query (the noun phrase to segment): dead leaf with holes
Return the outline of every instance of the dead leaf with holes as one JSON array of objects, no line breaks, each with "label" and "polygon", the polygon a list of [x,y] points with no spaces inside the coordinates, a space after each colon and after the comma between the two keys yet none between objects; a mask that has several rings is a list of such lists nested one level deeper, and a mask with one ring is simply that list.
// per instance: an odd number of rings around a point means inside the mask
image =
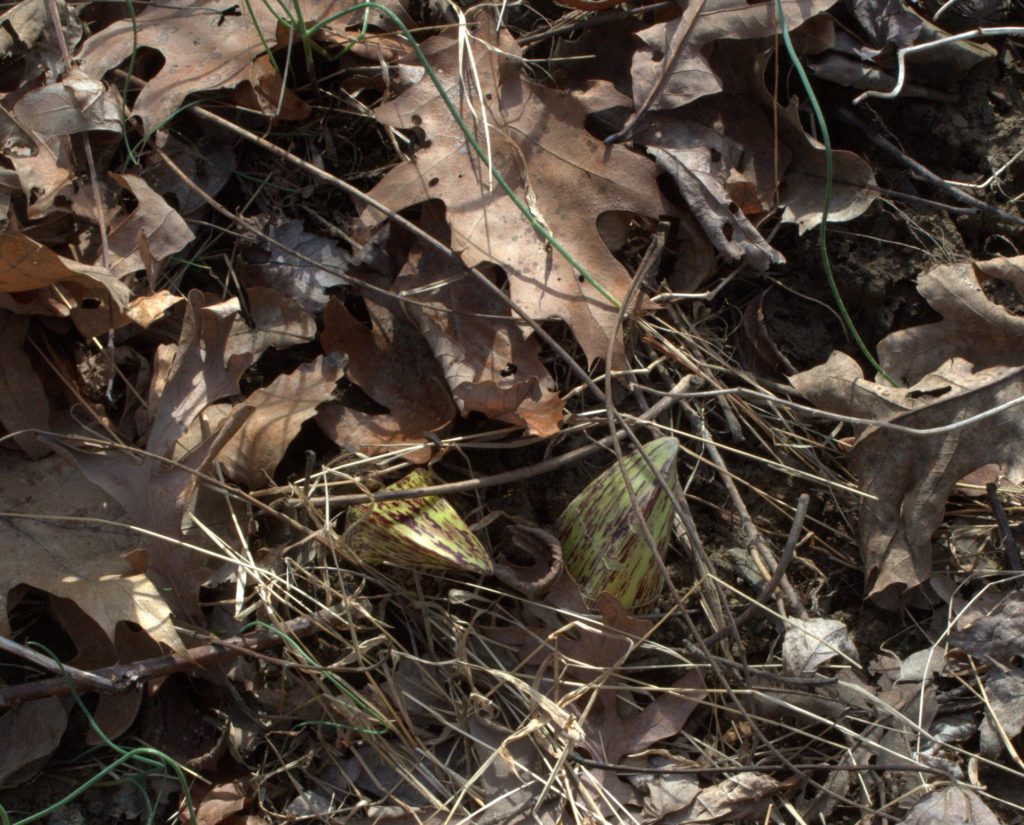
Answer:
[{"label": "dead leaf with holes", "polygon": [[[496,34],[488,12],[474,15],[471,53],[461,53],[457,30],[449,30],[426,41],[422,47],[450,101],[490,161],[534,217],[613,298],[622,300],[630,282],[630,273],[609,250],[598,231],[597,219],[604,212],[623,211],[653,219],[669,210],[659,193],[654,162],[622,146],[606,146],[583,129],[591,102],[585,97],[535,84],[524,76],[519,60],[521,52],[509,33]],[[560,319],[568,324],[590,361],[606,358],[610,347],[617,363],[623,360],[621,333],[615,334],[617,307],[596,289],[557,250],[549,246],[493,178],[464,135],[431,79],[426,76],[394,100],[375,109],[376,118],[390,127],[412,131],[419,141],[411,159],[390,170],[370,194],[391,209],[400,210],[435,198],[445,201],[453,248],[469,266],[492,262],[506,270],[511,299],[535,320]],[[371,226],[382,222],[385,216],[369,208],[361,216]],[[476,67],[474,78],[465,77],[470,60]]]},{"label": "dead leaf with holes", "polygon": [[[457,262],[415,240],[405,265],[392,287],[393,292],[408,295],[412,300],[406,307],[406,313],[418,326],[437,358],[461,415],[478,412],[492,418],[525,427],[532,435],[549,436],[559,431],[564,405],[556,390],[554,380],[541,361],[537,341],[526,335],[509,313],[507,305],[487,290]],[[446,245],[450,237],[440,209],[427,203],[420,224]]]},{"label": "dead leaf with holes", "polygon": [[[246,80],[259,89],[262,70],[254,62],[257,57],[276,46],[287,42],[288,28],[278,22],[284,8],[263,1],[231,7],[211,0],[170,0],[147,8],[133,20],[118,21],[88,38],[78,56],[79,67],[86,75],[98,79],[140,48],[154,48],[164,55],[164,65],[147,83],[136,99],[131,115],[141,117],[147,134],[151,134],[174,114],[189,94],[212,89],[234,88]],[[302,0],[298,11],[307,26],[331,13],[353,4],[337,0]]]}]

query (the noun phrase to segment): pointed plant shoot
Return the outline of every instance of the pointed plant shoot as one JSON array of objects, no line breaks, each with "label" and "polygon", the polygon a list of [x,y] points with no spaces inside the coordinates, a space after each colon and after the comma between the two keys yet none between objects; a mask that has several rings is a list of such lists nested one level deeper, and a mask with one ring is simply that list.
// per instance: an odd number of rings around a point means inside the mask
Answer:
[{"label": "pointed plant shoot", "polygon": [[[584,596],[592,601],[604,590],[613,595],[626,607],[652,602],[660,592],[663,582],[662,569],[644,535],[639,519],[645,520],[654,539],[658,556],[664,560],[671,534],[673,510],[672,500],[678,485],[676,467],[679,443],[675,437],[664,437],[653,441],[626,457],[622,463],[613,465],[590,483],[567,507],[556,522],[556,533],[562,544],[564,565],[579,585]],[[627,482],[637,503],[634,508],[626,486]]]},{"label": "pointed plant shoot", "polygon": [[[447,500],[439,496],[372,502],[351,507],[347,513],[346,528],[342,540],[346,548],[357,558],[367,564],[388,564],[414,570],[444,570],[490,574],[494,568],[487,552],[462,518]],[[412,490],[436,483],[436,479],[426,469],[417,469],[385,490]]]}]

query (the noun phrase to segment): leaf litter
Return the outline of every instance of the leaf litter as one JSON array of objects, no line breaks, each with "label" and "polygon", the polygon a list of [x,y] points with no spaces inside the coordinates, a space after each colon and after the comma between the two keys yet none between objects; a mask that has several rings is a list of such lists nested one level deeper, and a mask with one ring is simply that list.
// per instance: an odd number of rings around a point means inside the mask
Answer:
[{"label": "leaf litter", "polygon": [[[775,4],[712,0],[626,18],[604,3],[575,42],[527,6],[497,20],[492,10],[388,4],[319,23],[352,6],[327,0],[221,7],[199,0],[121,10],[56,6],[59,29],[38,0],[25,0],[3,14],[0,55],[9,82],[0,104],[3,228],[0,238],[0,425],[3,431],[0,705],[5,705],[0,786],[33,787],[52,758],[104,741],[69,700],[57,665],[31,655],[31,643],[45,641],[90,697],[88,714],[108,737],[136,736],[205,774],[211,788],[178,808],[184,821],[265,823],[284,814],[382,822],[558,822],[574,811],[583,821],[756,822],[786,810],[798,821],[850,821],[881,810],[903,821],[1008,821],[1021,804],[995,778],[1019,775],[1022,720],[1013,548],[1019,499],[1019,257],[982,259],[997,235],[959,226],[976,259],[956,260],[921,233],[933,264],[902,276],[931,308],[874,334],[882,370],[905,386],[891,387],[843,348],[787,377],[820,412],[855,417],[844,431],[793,408],[777,365],[745,373],[734,358],[731,310],[809,265],[798,236],[822,224],[826,151],[780,47]],[[550,532],[572,497],[617,459],[602,424],[617,407],[642,443],[670,434],[711,469],[681,466],[652,603],[625,607],[609,591],[582,594]],[[927,24],[900,2],[781,2],[796,50],[828,88],[827,114],[872,77],[890,83],[893,50],[919,43]],[[830,223],[879,220],[878,185],[902,186],[891,167],[844,134],[836,139]],[[232,655],[170,678],[159,670],[168,653],[254,632],[252,621],[277,628],[272,656]],[[933,106],[951,94],[933,77],[907,87]],[[978,480],[995,482],[990,522],[979,515]],[[983,536],[980,554],[960,551],[966,523]],[[816,492],[809,517],[794,507],[798,483]],[[716,286],[696,303],[670,291],[710,282]],[[82,671],[116,674],[98,691]],[[156,803],[170,813],[180,802],[164,789]],[[314,614],[318,633],[289,636]],[[631,566],[598,554],[610,574]],[[947,79],[967,70],[961,53]]]}]

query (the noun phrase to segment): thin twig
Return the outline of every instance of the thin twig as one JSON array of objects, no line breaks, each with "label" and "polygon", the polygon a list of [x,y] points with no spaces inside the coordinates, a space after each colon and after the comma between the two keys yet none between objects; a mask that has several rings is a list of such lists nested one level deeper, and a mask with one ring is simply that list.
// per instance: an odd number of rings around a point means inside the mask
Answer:
[{"label": "thin twig", "polygon": [[114,689],[113,683],[108,679],[100,675],[56,662],[50,657],[5,637],[0,635],[0,650],[18,657],[52,673],[65,673],[72,677],[76,682],[91,689],[106,691]]},{"label": "thin twig", "polygon": [[995,518],[1000,531],[1002,548],[1006,556],[1008,565],[1011,570],[1018,571],[1024,570],[1019,547],[1014,536],[1004,508],[998,494],[998,488],[995,482],[991,482],[986,485],[986,492]]},{"label": "thin twig", "polygon": [[[280,632],[263,629],[193,648],[181,653],[173,653],[128,664],[120,664],[98,669],[90,673],[71,668],[66,665],[61,667],[69,678],[62,677],[0,687],[0,707],[8,707],[45,697],[67,695],[72,689],[95,690],[104,693],[127,693],[152,679],[174,673],[199,669],[249,653],[283,644],[285,636],[298,637],[308,636],[327,625],[335,625],[344,620],[335,607],[326,607],[308,616],[302,616],[284,623]],[[51,670],[55,662],[44,656]]]}]

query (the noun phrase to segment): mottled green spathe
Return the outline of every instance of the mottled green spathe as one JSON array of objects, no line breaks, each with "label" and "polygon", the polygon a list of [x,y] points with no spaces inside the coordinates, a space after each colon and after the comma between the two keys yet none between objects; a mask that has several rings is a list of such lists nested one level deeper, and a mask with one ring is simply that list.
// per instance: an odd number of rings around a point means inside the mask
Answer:
[{"label": "mottled green spathe", "polygon": [[[449,502],[440,496],[427,497],[376,502],[351,507],[347,513],[346,528],[342,541],[353,555],[368,564],[387,564],[405,567],[412,570],[451,570],[488,574],[493,570],[492,562],[483,546]],[[436,484],[438,480],[427,470],[417,469],[385,490],[409,490]]]},{"label": "mottled green spathe", "polygon": [[[565,567],[579,585],[584,596],[592,600],[603,590],[617,597],[625,607],[653,602],[663,586],[662,570],[645,539],[638,520],[641,513],[655,539],[658,554],[664,560],[671,534],[673,510],[672,498],[678,486],[676,467],[679,443],[675,437],[664,437],[646,444],[643,449],[658,475],[668,483],[671,494],[661,486],[639,450],[627,456],[621,465],[615,463],[588,485],[567,507],[556,522],[556,533],[561,542]],[[639,507],[635,511],[625,488],[627,478]]]}]

